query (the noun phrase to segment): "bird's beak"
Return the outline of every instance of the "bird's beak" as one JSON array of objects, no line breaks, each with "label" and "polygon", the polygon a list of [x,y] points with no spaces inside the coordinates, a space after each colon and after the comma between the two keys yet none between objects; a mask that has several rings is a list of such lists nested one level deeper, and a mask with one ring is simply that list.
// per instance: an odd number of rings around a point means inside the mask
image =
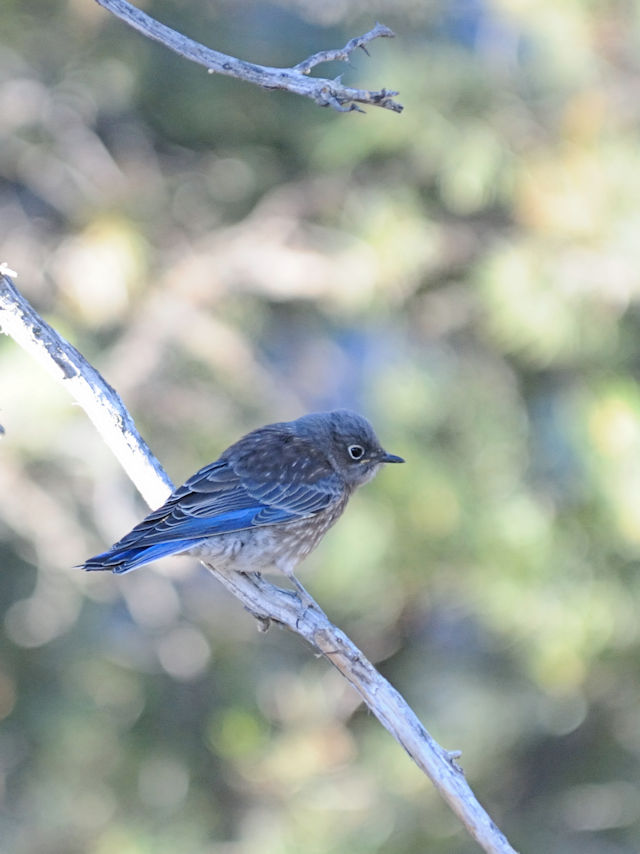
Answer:
[{"label": "bird's beak", "polygon": [[386,463],[403,463],[406,461],[402,457],[385,452],[384,453],[381,459],[381,462]]}]

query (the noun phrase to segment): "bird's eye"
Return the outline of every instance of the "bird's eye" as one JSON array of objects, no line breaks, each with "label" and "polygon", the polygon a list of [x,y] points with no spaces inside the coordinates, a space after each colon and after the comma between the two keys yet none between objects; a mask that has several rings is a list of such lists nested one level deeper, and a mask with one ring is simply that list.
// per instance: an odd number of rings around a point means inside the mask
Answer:
[{"label": "bird's eye", "polygon": [[356,460],[360,460],[363,456],[365,452],[364,448],[360,445],[356,444],[353,444],[348,447],[348,452],[351,459]]}]

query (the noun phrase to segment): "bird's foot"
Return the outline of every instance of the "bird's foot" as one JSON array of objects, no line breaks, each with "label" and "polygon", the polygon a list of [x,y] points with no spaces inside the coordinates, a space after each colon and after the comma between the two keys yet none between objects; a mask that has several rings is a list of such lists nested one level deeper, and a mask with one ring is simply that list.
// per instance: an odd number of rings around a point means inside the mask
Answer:
[{"label": "bird's foot", "polygon": [[314,608],[319,611],[321,611],[321,609],[317,602],[313,598],[295,576],[292,573],[289,577],[296,587],[302,605],[305,611],[309,608]]}]

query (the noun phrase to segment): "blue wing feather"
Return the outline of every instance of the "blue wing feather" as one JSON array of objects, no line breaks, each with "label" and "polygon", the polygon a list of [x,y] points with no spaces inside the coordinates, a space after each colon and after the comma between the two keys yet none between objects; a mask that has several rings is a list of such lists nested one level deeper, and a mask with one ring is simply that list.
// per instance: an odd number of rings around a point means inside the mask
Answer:
[{"label": "blue wing feather", "polygon": [[299,466],[296,457],[291,457],[292,465],[284,458],[276,472],[262,478],[256,477],[255,466],[249,477],[243,469],[242,458],[235,463],[224,456],[200,470],[175,491],[165,504],[150,514],[109,550],[86,561],[82,566],[89,570],[111,569],[118,573],[123,573],[164,556],[187,550],[199,542],[219,534],[290,521],[314,515],[326,508],[340,496],[343,484],[325,459],[312,460],[315,467],[310,473],[309,466]]}]

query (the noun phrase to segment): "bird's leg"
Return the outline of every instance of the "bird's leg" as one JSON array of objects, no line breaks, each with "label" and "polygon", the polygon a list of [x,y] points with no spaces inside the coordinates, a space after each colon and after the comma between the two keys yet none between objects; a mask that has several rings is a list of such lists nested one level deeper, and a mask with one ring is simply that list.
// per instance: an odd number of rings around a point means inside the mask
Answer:
[{"label": "bird's leg", "polygon": [[314,607],[322,614],[322,610],[295,575],[296,562],[286,559],[274,561],[274,566],[284,574],[296,587],[302,605],[305,610],[310,607]]},{"label": "bird's leg", "polygon": [[302,604],[304,608],[314,607],[318,610],[321,610],[319,606],[303,585],[293,573],[289,577],[297,588]]},{"label": "bird's leg", "polygon": [[322,610],[295,575],[293,567],[285,564],[278,567],[291,581],[295,586],[298,592],[303,608],[315,607],[318,611]]}]

